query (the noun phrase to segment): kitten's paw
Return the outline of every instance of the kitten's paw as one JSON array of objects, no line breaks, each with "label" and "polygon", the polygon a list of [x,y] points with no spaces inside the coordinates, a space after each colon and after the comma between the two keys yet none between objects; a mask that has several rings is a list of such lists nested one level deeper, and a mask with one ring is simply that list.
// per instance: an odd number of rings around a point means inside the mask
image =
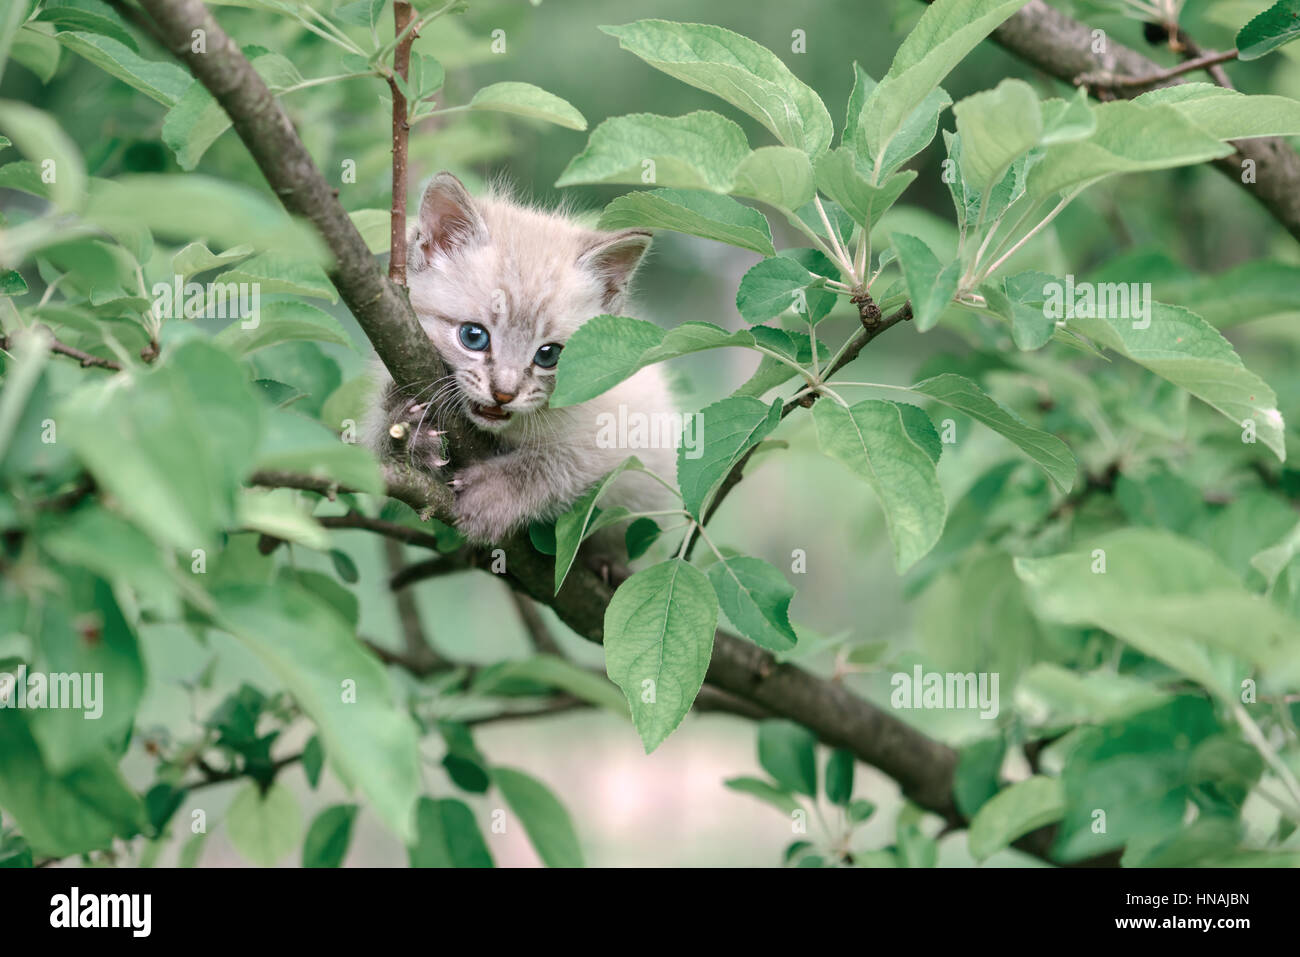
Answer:
[{"label": "kitten's paw", "polygon": [[492,543],[501,541],[522,524],[525,518],[518,510],[518,493],[506,476],[499,470],[483,462],[460,470],[449,483],[456,496],[453,509],[456,525],[471,542]]},{"label": "kitten's paw", "polygon": [[428,404],[402,404],[390,411],[388,435],[391,457],[405,460],[422,469],[435,472],[448,464],[449,458],[446,449],[445,432],[421,425]]}]

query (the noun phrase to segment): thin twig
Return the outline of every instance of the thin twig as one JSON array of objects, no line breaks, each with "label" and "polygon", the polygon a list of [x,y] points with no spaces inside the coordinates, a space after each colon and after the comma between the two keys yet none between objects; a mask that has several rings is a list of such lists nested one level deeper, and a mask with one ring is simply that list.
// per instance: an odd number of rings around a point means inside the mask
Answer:
[{"label": "thin twig", "polygon": [[[123,367],[117,361],[96,356],[61,342],[57,339],[52,339],[50,346],[51,352],[77,360],[82,367],[101,367],[116,371],[121,371]],[[0,350],[9,351],[11,347],[11,336],[0,336]]]},{"label": "thin twig", "polygon": [[403,83],[408,81],[411,46],[416,34],[414,29],[408,30],[413,16],[413,9],[410,3],[403,0],[395,0],[393,7],[397,44],[395,49],[393,74],[388,77],[392,103],[392,193],[391,198],[389,279],[400,285],[406,285],[406,227],[407,171],[409,128],[406,99],[395,78],[399,75]]},{"label": "thin twig", "polygon": [[528,633],[534,647],[538,652],[559,656],[563,654],[549,628],[530,598],[510,588],[510,596],[516,607],[518,614]]},{"label": "thin twig", "polygon": [[1208,54],[1183,62],[1177,66],[1142,76],[1110,76],[1102,74],[1084,74],[1076,79],[1076,84],[1111,89],[1154,86],[1166,83],[1173,78],[1202,69],[1208,69],[1237,58],[1239,52],[1235,49],[1229,51]]},{"label": "thin twig", "polygon": [[[409,590],[394,591],[394,601],[402,631],[404,652],[405,657],[415,669],[431,671],[448,664],[433,648],[425,629],[414,593]],[[385,558],[390,575],[395,575],[403,568],[404,562],[402,543],[391,538],[385,538]]]}]

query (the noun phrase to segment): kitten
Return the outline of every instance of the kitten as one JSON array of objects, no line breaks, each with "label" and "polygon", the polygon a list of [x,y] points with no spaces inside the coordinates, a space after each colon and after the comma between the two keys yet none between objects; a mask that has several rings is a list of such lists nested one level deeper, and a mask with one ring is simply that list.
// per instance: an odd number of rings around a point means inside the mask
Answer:
[{"label": "kitten", "polygon": [[[625,314],[628,283],[649,246],[651,235],[638,229],[603,233],[579,226],[561,212],[546,212],[524,206],[497,192],[475,200],[456,177],[444,171],[425,190],[408,256],[408,285],[412,307],[451,373],[443,381],[400,388],[387,379],[383,403],[371,420],[379,451],[402,455],[418,467],[436,473],[444,464],[438,426],[448,410],[459,409],[475,427],[493,434],[498,453],[459,470],[453,477],[456,525],[472,542],[497,542],[533,521],[556,519],[587,489],[632,453],[667,482],[675,483],[677,450],[664,442],[660,448],[604,447],[601,422],[620,421],[619,411],[658,417],[677,412],[661,368],[651,365],[593,400],[561,409],[548,408],[559,355],[566,341],[586,319],[601,314]],[[599,500],[601,509],[621,505],[637,512],[672,506],[672,494],[646,474],[626,472],[615,481]],[[387,429],[400,421],[415,426],[403,448],[393,448]]]}]

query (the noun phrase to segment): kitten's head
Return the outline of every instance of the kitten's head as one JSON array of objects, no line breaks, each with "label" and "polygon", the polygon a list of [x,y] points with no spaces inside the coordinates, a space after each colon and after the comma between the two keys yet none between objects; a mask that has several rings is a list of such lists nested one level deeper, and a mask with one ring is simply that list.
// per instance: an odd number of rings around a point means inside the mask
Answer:
[{"label": "kitten's head", "polygon": [[423,194],[414,238],[408,245],[408,283],[411,302],[422,324],[452,372],[469,417],[476,426],[491,431],[503,430],[511,421],[544,407],[553,388],[559,353],[573,332],[589,317],[620,311],[631,277],[652,239],[646,231],[599,232],[578,226],[561,213],[537,211],[500,196],[473,199],[458,178],[444,171],[434,178]]}]

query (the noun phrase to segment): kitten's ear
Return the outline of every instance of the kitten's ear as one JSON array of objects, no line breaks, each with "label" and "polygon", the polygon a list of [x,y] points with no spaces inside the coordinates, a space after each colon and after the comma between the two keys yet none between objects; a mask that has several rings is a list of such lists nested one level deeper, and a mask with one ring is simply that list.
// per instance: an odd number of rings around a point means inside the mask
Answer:
[{"label": "kitten's ear", "polygon": [[603,303],[606,308],[612,308],[625,291],[628,283],[650,245],[653,235],[646,230],[629,229],[614,233],[601,233],[596,236],[590,246],[578,259],[579,266],[596,274],[603,286]]},{"label": "kitten's ear", "polygon": [[440,254],[446,254],[469,243],[481,241],[487,238],[486,228],[471,196],[459,179],[449,172],[441,171],[429,184],[422,197],[418,217],[418,233],[412,252],[420,264],[426,264]]}]

